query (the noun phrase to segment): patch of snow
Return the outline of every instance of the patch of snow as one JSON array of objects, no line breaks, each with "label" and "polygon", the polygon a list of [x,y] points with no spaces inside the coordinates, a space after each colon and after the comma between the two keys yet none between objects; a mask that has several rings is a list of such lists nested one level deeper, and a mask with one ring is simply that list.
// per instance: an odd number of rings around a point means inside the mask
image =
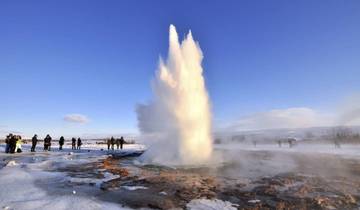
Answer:
[{"label": "patch of snow", "polygon": [[19,165],[13,160],[12,160],[10,161],[5,165],[8,167]]},{"label": "patch of snow", "polygon": [[161,195],[167,195],[167,193],[163,191],[158,193]]},{"label": "patch of snow", "polygon": [[[74,190],[72,188],[69,194],[60,193],[55,195],[51,185],[47,189],[38,182],[45,183],[50,180],[58,180],[62,182],[70,179],[63,172],[47,171],[59,167],[63,167],[69,164],[74,164],[67,159],[70,157],[78,163],[94,161],[103,157],[103,153],[80,153],[75,152],[70,156],[67,156],[68,152],[59,152],[53,151],[51,152],[36,152],[36,158],[33,153],[27,152],[20,154],[11,155],[0,152],[0,157],[14,157],[17,161],[10,160],[5,167],[0,169],[0,209],[20,209],[24,210],[43,209],[61,210],[72,209],[96,209],[124,210],[129,208],[123,207],[119,204],[112,203],[99,200],[91,196],[82,196],[81,188]],[[96,180],[101,181],[111,179],[115,177],[111,174],[104,174],[105,178]],[[93,181],[86,178],[85,181]],[[23,167],[15,167],[19,165]],[[27,149],[25,145],[24,149]],[[75,181],[80,181],[80,179]]]},{"label": "patch of snow", "polygon": [[104,182],[111,181],[109,180],[115,179],[120,177],[119,175],[115,175],[111,173],[107,172],[105,172],[104,174],[103,172],[104,178],[99,179],[97,178],[85,178],[71,177],[67,178],[68,181],[72,183],[79,183],[94,184],[96,186],[100,187],[100,185]]},{"label": "patch of snow", "polygon": [[107,181],[111,181],[109,180],[115,179],[120,177],[120,175],[115,175],[109,172],[105,172],[103,173],[104,177],[102,180],[102,181],[106,182]]},{"label": "patch of snow", "polygon": [[120,186],[123,188],[127,190],[132,191],[142,189],[149,189],[147,187],[141,186]]},{"label": "patch of snow", "polygon": [[197,199],[190,201],[186,206],[188,210],[220,210],[218,209],[225,210],[234,210],[238,209],[236,207],[237,205],[227,201],[224,201],[216,199],[211,200],[207,199]]},{"label": "patch of snow", "polygon": [[254,203],[252,204],[258,203],[262,202],[260,201],[262,200],[254,199],[253,200],[249,200],[248,203]]}]

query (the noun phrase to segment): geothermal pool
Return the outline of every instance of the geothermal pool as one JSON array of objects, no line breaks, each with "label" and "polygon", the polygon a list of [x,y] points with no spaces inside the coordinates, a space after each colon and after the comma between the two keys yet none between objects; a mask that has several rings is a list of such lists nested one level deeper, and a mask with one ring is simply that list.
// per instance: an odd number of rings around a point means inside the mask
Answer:
[{"label": "geothermal pool", "polygon": [[[194,167],[173,167],[161,165],[154,165],[142,163],[142,157],[114,157],[105,151],[100,151],[98,146],[89,144],[86,149],[80,152],[61,151],[29,153],[29,146],[25,145],[23,153],[13,155],[0,153],[1,160],[0,165],[0,204],[3,209],[67,209],[71,208],[96,209],[135,209],[139,208],[156,209],[180,208],[185,209],[309,209],[356,209],[360,207],[360,163],[359,146],[343,145],[341,149],[336,149],[331,145],[299,145],[293,148],[281,148],[271,145],[259,145],[255,148],[248,145],[215,145],[213,155],[217,157],[219,161],[213,164]],[[143,149],[141,145],[126,145],[125,151],[129,153]],[[3,144],[0,148],[3,152]]]}]

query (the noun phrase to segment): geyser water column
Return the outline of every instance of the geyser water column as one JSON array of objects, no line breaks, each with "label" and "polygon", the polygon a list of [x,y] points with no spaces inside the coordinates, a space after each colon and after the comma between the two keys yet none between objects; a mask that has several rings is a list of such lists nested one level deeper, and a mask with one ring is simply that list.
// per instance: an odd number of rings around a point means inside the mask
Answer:
[{"label": "geyser water column", "polygon": [[209,99],[205,84],[201,63],[203,58],[202,52],[198,44],[193,39],[191,32],[189,32],[183,41],[179,43],[177,32],[174,26],[170,24],[169,35],[169,49],[167,61],[160,60],[158,70],[155,78],[152,82],[152,88],[154,96],[152,101],[146,105],[141,105],[137,106],[138,122],[139,128],[145,141],[149,141],[148,158],[155,162],[178,164],[199,164],[206,163],[211,155],[212,149],[211,126],[211,117]]}]

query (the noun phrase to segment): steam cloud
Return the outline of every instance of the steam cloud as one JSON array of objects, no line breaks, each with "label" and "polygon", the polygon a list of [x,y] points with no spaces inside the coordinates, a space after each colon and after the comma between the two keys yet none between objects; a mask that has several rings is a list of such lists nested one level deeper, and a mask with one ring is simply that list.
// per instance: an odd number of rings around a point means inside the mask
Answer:
[{"label": "steam cloud", "polygon": [[183,41],[179,44],[178,35],[175,28],[172,24],[169,31],[169,48],[168,57],[165,63],[161,58],[155,80],[152,81],[153,99],[148,105],[137,105],[138,125],[143,137],[146,141],[153,140],[147,153],[148,157],[155,162],[175,164],[196,164],[206,162],[210,156],[212,151],[211,128],[211,118],[209,100],[202,74],[203,70],[201,64],[203,57],[202,52],[198,44],[193,39],[191,32],[189,32]]},{"label": "steam cloud", "polygon": [[338,123],[341,125],[356,125],[360,124],[360,95],[353,95],[346,100],[342,108],[342,110],[338,119]]}]

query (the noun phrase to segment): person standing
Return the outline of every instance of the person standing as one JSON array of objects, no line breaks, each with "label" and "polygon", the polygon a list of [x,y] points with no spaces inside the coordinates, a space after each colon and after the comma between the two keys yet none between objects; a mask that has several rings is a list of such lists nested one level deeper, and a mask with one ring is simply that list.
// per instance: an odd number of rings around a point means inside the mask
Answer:
[{"label": "person standing", "polygon": [[65,139],[64,138],[62,135],[59,140],[59,150],[62,150],[62,148],[64,144]]},{"label": "person standing", "polygon": [[51,143],[52,139],[50,135],[48,133],[48,151],[52,150],[51,149]]},{"label": "person standing", "polygon": [[292,139],[288,139],[289,148],[292,148],[293,146],[293,140]]},{"label": "person standing", "polygon": [[81,149],[82,141],[79,137],[77,140],[77,149],[80,150]]},{"label": "person standing", "polygon": [[44,139],[44,151],[47,151],[48,149],[48,142],[47,144],[48,138],[47,140],[48,136],[47,135]]},{"label": "person standing", "polygon": [[9,153],[10,151],[10,142],[13,135],[11,132],[10,134],[6,136],[6,140],[5,141],[6,145],[5,149],[5,153]]},{"label": "person standing", "polygon": [[114,150],[114,147],[115,141],[114,137],[111,137],[111,141],[110,139],[111,143],[111,149]]},{"label": "person standing", "polygon": [[44,139],[44,150],[46,151],[50,151],[51,149],[51,141],[52,139],[48,133]]},{"label": "person standing", "polygon": [[121,136],[120,141],[120,145],[121,151],[123,149],[123,145],[125,142],[124,138],[122,137],[124,136]]},{"label": "person standing", "polygon": [[44,143],[44,147],[43,150],[46,151],[47,149],[47,136],[43,139]]},{"label": "person standing", "polygon": [[72,141],[72,150],[75,150],[76,148],[76,140],[73,136]]},{"label": "person standing", "polygon": [[120,139],[118,137],[115,141],[117,149],[118,151],[119,149],[120,143]]},{"label": "person standing", "polygon": [[36,145],[38,140],[37,138],[37,134],[35,134],[32,138],[32,143],[31,152],[35,152]]},{"label": "person standing", "polygon": [[22,144],[22,137],[19,135],[17,135],[15,147],[15,152],[20,153],[22,152],[22,146],[21,148]]},{"label": "person standing", "polygon": [[10,140],[9,143],[9,152],[11,153],[15,153],[17,138],[17,136],[16,135],[12,135]]},{"label": "person standing", "polygon": [[108,150],[110,150],[111,140],[109,139],[107,139],[107,144]]}]

